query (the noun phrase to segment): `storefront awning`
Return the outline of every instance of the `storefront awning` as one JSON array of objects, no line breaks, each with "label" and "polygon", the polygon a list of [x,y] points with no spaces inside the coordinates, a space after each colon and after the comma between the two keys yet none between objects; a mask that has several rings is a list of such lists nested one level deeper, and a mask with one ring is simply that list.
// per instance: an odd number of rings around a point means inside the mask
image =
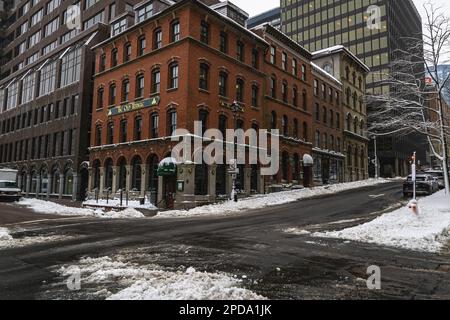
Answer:
[{"label": "storefront awning", "polygon": [[176,159],[172,158],[165,158],[159,163],[158,168],[157,175],[160,176],[171,176],[176,175],[177,171],[177,163]]}]

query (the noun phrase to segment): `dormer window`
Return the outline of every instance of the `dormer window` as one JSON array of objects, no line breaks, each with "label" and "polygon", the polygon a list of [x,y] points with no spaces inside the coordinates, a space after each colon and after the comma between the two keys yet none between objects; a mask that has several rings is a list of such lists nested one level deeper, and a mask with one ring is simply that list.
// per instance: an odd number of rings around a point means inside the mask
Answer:
[{"label": "dormer window", "polygon": [[125,18],[113,23],[112,28],[112,36],[114,36],[126,30],[127,26],[127,22],[126,18]]},{"label": "dormer window", "polygon": [[137,23],[139,23],[149,18],[153,15],[153,3],[147,3],[146,5],[141,7],[136,10],[136,15]]}]

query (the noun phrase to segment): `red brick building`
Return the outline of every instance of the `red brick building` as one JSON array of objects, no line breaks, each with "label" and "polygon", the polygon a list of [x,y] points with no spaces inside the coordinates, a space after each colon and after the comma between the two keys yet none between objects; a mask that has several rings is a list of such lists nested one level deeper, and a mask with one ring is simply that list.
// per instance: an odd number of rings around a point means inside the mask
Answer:
[{"label": "red brick building", "polygon": [[[161,175],[161,161],[170,157],[175,143],[170,140],[174,129],[182,128],[194,133],[194,121],[201,121],[203,131],[212,127],[224,131],[235,127],[245,129],[280,129],[280,172],[272,177],[262,177],[260,165],[241,165],[237,181],[242,194],[261,193],[271,190],[270,186],[286,187],[303,184],[302,158],[306,154],[311,154],[312,124],[312,89],[311,54],[270,26],[255,30],[249,30],[224,15],[222,5],[220,14],[197,0],[183,0],[169,7],[154,5],[152,15],[132,25],[130,14],[116,18],[117,25],[130,25],[122,30],[116,30],[108,40],[96,46],[96,70],[93,100],[89,191],[98,190],[101,196],[115,193],[120,189],[128,191],[132,198],[151,194],[153,203],[163,206],[182,208],[213,202],[231,192],[232,180],[226,164],[210,165],[189,163],[177,164],[171,175]],[[235,100],[242,110],[234,115],[230,107]],[[236,7],[227,2],[227,12],[241,13]],[[136,17],[143,12],[144,4],[136,8]]]},{"label": "red brick building", "polygon": [[344,164],[345,156],[342,151],[343,138],[342,97],[342,83],[317,65],[312,62],[313,72],[313,131],[313,151],[314,167],[313,171],[315,184],[323,184],[344,182]]}]

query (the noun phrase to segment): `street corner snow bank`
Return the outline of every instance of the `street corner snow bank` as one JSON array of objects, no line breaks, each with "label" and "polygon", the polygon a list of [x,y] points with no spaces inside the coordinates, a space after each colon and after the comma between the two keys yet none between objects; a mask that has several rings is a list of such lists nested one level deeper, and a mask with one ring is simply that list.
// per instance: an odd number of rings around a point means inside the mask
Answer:
[{"label": "street corner snow bank", "polygon": [[158,212],[156,217],[161,218],[187,217],[210,216],[222,216],[239,213],[246,210],[258,209],[285,204],[300,200],[319,196],[335,194],[344,191],[387,183],[392,181],[385,179],[369,179],[361,181],[331,185],[280,192],[263,195],[256,195],[248,198],[242,199],[237,202],[231,201],[226,201],[222,203],[207,205],[187,210],[174,210]]},{"label": "street corner snow bank", "polygon": [[[261,300],[265,298],[241,287],[243,280],[236,279],[221,273],[214,273],[200,272],[191,267],[177,270],[166,270],[156,265],[140,265],[129,262],[120,256],[113,258],[108,257],[92,258],[84,258],[72,266],[62,267],[56,271],[65,279],[76,273],[81,275],[81,282],[96,291],[91,294],[95,297],[100,297],[110,300],[235,300]],[[101,291],[96,287],[101,285]]]},{"label": "street corner snow bank", "polygon": [[97,210],[96,215],[102,218],[119,219],[134,218],[145,218],[144,214],[133,208],[127,208],[123,210],[118,212],[114,211],[110,211],[106,212],[100,211]]},{"label": "street corner snow bank", "polygon": [[431,196],[424,198],[419,201],[419,215],[415,215],[411,210],[405,207],[383,215],[370,222],[354,227],[338,231],[322,232],[312,234],[316,237],[336,238],[377,244],[387,246],[397,247],[411,250],[436,253],[439,252],[450,238],[449,236],[450,222],[450,197],[446,196],[444,190]]},{"label": "street corner snow bank", "polygon": [[38,199],[24,198],[18,202],[19,205],[24,206],[36,212],[36,213],[49,214],[61,215],[68,216],[94,216],[101,211],[90,209],[70,207],[62,205],[49,201],[40,200]]},{"label": "street corner snow bank", "polygon": [[133,208],[127,208],[121,211],[105,211],[101,209],[81,208],[71,207],[58,204],[50,201],[46,201],[37,199],[24,199],[20,201],[19,200],[18,204],[26,207],[38,213],[47,214],[52,214],[64,216],[89,216],[101,218],[117,219],[138,218],[143,218],[145,217],[142,213],[137,210]]},{"label": "street corner snow bank", "polygon": [[13,239],[11,235],[9,234],[9,230],[6,228],[0,227],[0,241],[9,241]]}]

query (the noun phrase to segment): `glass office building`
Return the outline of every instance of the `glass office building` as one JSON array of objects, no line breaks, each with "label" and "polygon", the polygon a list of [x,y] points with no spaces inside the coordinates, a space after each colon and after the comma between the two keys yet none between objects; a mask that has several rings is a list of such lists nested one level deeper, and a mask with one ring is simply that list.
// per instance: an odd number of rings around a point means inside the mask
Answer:
[{"label": "glass office building", "polygon": [[[282,31],[312,52],[339,45],[344,45],[366,64],[371,70],[366,80],[366,89],[368,94],[384,94],[389,93],[390,88],[382,83],[384,75],[389,73],[389,66],[397,49],[406,48],[405,37],[421,37],[422,31],[422,23],[421,18],[412,0],[281,0],[281,9]],[[403,175],[407,173],[410,154],[416,150],[420,159],[426,160],[426,144],[417,142],[418,137],[411,137],[388,137],[380,139],[379,144],[382,175],[387,176]],[[423,73],[419,69],[418,73]]]}]

